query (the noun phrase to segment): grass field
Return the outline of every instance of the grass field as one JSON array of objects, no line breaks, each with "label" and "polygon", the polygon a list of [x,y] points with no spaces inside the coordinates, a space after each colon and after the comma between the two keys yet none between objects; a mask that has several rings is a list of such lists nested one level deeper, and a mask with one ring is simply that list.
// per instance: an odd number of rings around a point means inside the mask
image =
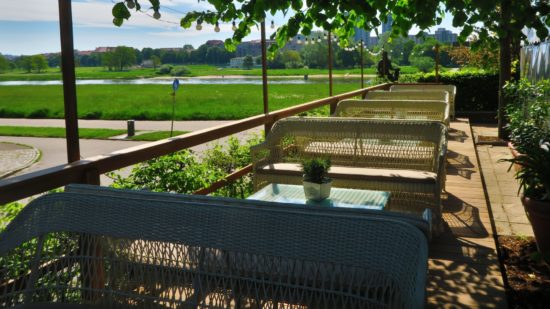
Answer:
[{"label": "grass field", "polygon": [[[64,127],[41,127],[19,126],[0,126],[0,136],[14,136],[37,137],[60,138],[64,138],[66,132]],[[114,136],[126,134],[126,130],[104,129],[79,128],[79,137],[82,139],[107,139]],[[154,131],[134,136],[127,139],[135,141],[155,141],[171,137],[170,136],[170,131]],[[176,136],[188,133],[188,131],[174,131],[172,136]]]},{"label": "grass field", "polygon": [[[86,119],[132,119],[167,120],[171,119],[172,105],[171,86],[159,85],[79,85],[77,89],[79,118]],[[177,120],[208,120],[239,119],[263,113],[262,96],[262,85],[244,85],[185,85],[181,86],[176,98],[176,110],[175,115]],[[57,85],[48,86],[0,86],[0,117],[13,118],[63,118],[63,102],[62,87]],[[272,111],[321,98],[328,96],[328,84],[291,85],[274,84],[269,86],[270,111]],[[351,84],[334,84],[334,94],[343,93],[357,89],[359,85]]]},{"label": "grass field", "polygon": [[[154,132],[151,132],[138,135],[129,138],[130,140],[139,141],[155,141],[168,138],[170,137],[170,131],[158,131]],[[188,133],[187,131],[173,131],[173,132],[172,136],[176,136]]]},{"label": "grass field", "polygon": [[[76,67],[76,79],[129,79],[148,78],[162,76],[157,73],[158,69],[146,68],[140,68],[122,71],[109,71],[102,67]],[[191,72],[190,76],[194,77],[199,76],[219,76],[226,75],[261,76],[261,68],[254,68],[250,70],[227,68],[223,68],[207,65],[187,65]],[[29,81],[52,80],[61,80],[61,74],[59,69],[55,68],[50,68],[46,72],[40,73],[28,73],[21,71],[13,71],[0,74],[0,81]],[[327,75],[329,70],[323,69],[276,69],[268,71],[269,76],[291,76],[293,75],[302,76],[306,74],[313,75]],[[337,69],[333,70],[333,74],[337,75],[354,74],[360,74],[360,69]],[[411,74],[419,71],[414,67],[407,66],[401,66],[401,74]],[[375,67],[364,69],[364,74],[368,75],[372,75],[376,74]]]},{"label": "grass field", "polygon": [[[65,128],[59,127],[35,127],[13,126],[0,126],[0,136],[19,136],[42,137],[48,137],[65,138]],[[79,128],[79,134],[80,138],[85,139],[106,139],[110,137],[123,134],[127,131],[123,130],[105,129],[99,129]]]},{"label": "grass field", "polygon": [[[109,71],[105,68],[101,67],[77,67],[75,72],[77,79],[126,79],[149,78],[159,76],[153,68],[143,68],[121,71]],[[0,81],[9,81],[13,80],[24,81],[55,80],[61,80],[61,74],[60,69],[54,68],[49,68],[46,72],[40,73],[27,73],[23,71],[13,71],[0,74]]]}]

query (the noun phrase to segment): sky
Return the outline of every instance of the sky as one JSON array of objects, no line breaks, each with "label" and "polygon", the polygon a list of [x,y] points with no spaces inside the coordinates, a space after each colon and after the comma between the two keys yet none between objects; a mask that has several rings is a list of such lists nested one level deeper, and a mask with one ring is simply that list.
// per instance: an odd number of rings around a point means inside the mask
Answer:
[{"label": "sky", "polygon": [[[74,43],[75,49],[82,50],[92,50],[100,46],[116,46],[123,45],[141,49],[145,47],[159,48],[166,47],[181,47],[187,43],[197,47],[209,40],[217,39],[222,40],[232,36],[231,24],[220,24],[221,31],[217,34],[210,25],[204,25],[202,31],[198,31],[193,28],[184,29],[179,26],[179,21],[187,11],[209,9],[209,4],[195,0],[161,0],[161,20],[152,19],[152,9],[145,13],[134,12],[131,18],[120,27],[114,26],[112,22],[113,17],[111,11],[115,0],[72,0]],[[28,55],[60,51],[59,24],[58,7],[57,0],[0,0],[1,5],[0,16],[0,53],[14,55]],[[451,27],[451,18],[447,15],[441,26],[458,33],[458,29]],[[255,29],[245,40],[259,39],[260,35],[259,30]],[[276,24],[281,24],[284,20],[284,16],[277,15],[272,18]],[[144,0],[142,4],[142,11],[149,8],[148,1]],[[419,29],[413,28],[410,33],[416,34]],[[267,27],[268,37],[273,30]],[[435,27],[428,32],[436,31]]]}]

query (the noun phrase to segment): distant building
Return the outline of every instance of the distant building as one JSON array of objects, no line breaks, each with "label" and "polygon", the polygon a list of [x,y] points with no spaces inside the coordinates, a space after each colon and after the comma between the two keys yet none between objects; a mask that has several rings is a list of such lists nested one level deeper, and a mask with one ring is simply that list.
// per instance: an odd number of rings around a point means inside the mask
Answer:
[{"label": "distant building", "polygon": [[357,42],[363,41],[365,44],[366,45],[368,44],[370,33],[371,32],[364,29],[358,28],[356,26],[355,30],[354,41]]},{"label": "distant building", "polygon": [[94,52],[99,53],[103,53],[112,51],[116,49],[116,47],[97,47],[94,51]]},{"label": "distant building", "polygon": [[450,31],[444,28],[438,28],[435,32],[434,36],[439,42],[444,43],[455,43],[457,40],[457,34],[453,33]]},{"label": "distant building", "polygon": [[392,30],[392,24],[393,20],[391,15],[389,15],[387,16],[387,20],[382,26],[382,33],[391,32]]},{"label": "distant building", "polygon": [[375,36],[370,36],[366,42],[366,46],[368,47],[372,47],[377,45],[379,41],[379,38]]},{"label": "distant building", "polygon": [[231,58],[230,61],[229,67],[234,68],[241,68],[243,67],[244,59],[246,57],[237,57],[235,58]]}]

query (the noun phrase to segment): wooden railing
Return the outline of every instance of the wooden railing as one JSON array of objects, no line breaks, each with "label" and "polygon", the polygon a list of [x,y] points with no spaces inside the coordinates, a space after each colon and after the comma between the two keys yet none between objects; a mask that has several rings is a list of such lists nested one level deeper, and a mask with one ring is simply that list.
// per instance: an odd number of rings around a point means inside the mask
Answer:
[{"label": "wooden railing", "polygon": [[[205,143],[256,127],[266,124],[270,126],[278,120],[326,105],[331,105],[332,111],[340,100],[360,96],[364,97],[368,91],[377,90],[388,90],[391,84],[379,85],[309,102],[299,105],[272,112],[268,114],[254,116],[223,125],[194,132],[179,136],[124,149],[107,154],[87,158],[68,164],[61,165],[22,175],[5,179],[0,181],[0,205],[24,198],[73,183],[100,184],[99,175],[122,168],[157,157]],[[224,180],[219,181],[208,188],[195,192],[199,194],[208,194],[215,186],[222,186],[229,181],[236,179],[250,171],[252,167],[248,166],[231,174]]]}]

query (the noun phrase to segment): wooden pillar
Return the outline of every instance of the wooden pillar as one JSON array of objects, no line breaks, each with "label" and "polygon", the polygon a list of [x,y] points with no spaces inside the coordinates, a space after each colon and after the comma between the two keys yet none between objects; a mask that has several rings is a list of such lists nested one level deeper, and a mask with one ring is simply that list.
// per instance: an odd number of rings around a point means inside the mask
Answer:
[{"label": "wooden pillar", "polygon": [[[329,31],[327,36],[328,50],[328,60],[329,80],[329,96],[333,96],[333,87],[332,68],[332,57],[333,59],[332,50],[332,41],[331,32]],[[330,114],[332,114],[335,112],[337,103],[334,103],[330,105]]]},{"label": "wooden pillar", "polygon": [[439,83],[440,79],[439,72],[439,65],[440,61],[439,52],[439,44],[436,44],[434,48],[435,54],[435,79],[436,83]]},{"label": "wooden pillar", "polygon": [[[261,21],[261,48],[262,70],[262,75],[263,97],[263,105],[264,115],[267,115],[269,113],[268,102],[268,96],[267,73],[267,67],[266,48],[267,50],[266,44],[265,21]],[[273,124],[271,123],[265,123],[264,128],[266,137],[269,132]]]},{"label": "wooden pillar", "polygon": [[500,62],[499,79],[499,93],[498,116],[498,137],[502,139],[507,139],[508,137],[505,129],[506,123],[505,115],[506,99],[503,92],[503,88],[507,82],[511,80],[511,36],[509,29],[509,25],[511,17],[510,0],[503,0],[501,3],[501,11],[502,29],[504,34],[499,34],[499,43],[500,47],[499,58]]},{"label": "wooden pillar", "polygon": [[58,0],[59,9],[60,25],[61,51],[61,65],[63,82],[64,104],[67,152],[68,163],[80,160],[79,137],[77,111],[76,81],[75,72],[74,53],[73,38],[72,17],[71,0]]},{"label": "wooden pillar", "polygon": [[363,57],[364,49],[363,40],[360,40],[360,57],[361,75],[361,88],[364,88],[364,55]]}]

